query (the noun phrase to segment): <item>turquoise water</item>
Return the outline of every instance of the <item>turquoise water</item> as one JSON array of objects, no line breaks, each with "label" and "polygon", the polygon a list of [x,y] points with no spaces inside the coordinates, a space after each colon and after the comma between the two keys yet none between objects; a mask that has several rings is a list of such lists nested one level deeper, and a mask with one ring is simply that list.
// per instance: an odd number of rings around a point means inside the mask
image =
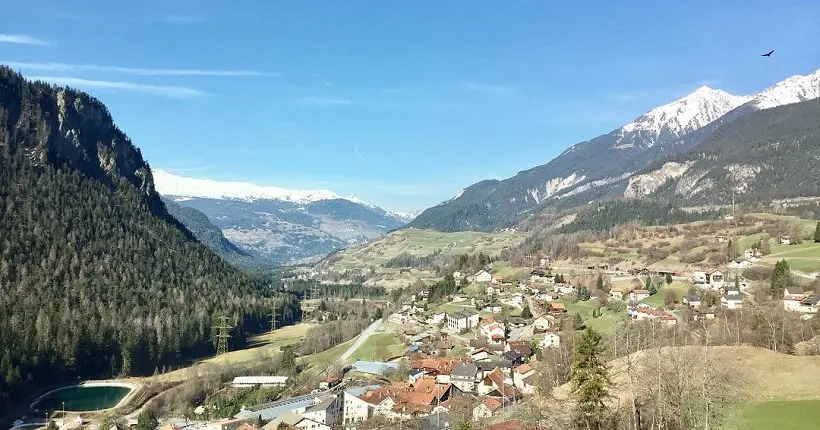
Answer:
[{"label": "turquoise water", "polygon": [[40,400],[32,407],[36,410],[43,412],[50,412],[62,410],[63,406],[63,402],[65,402],[65,410],[72,411],[92,411],[110,408],[115,406],[129,393],[131,389],[126,387],[112,386],[92,386],[90,387],[72,387],[53,392]]}]

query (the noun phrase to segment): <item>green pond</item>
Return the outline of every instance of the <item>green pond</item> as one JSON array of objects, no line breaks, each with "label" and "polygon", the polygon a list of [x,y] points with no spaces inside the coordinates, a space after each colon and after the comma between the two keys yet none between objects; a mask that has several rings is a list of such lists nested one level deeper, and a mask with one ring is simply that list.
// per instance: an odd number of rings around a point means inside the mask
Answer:
[{"label": "green pond", "polygon": [[118,386],[80,386],[66,388],[55,391],[45,396],[32,406],[34,409],[42,412],[49,412],[63,410],[63,403],[66,411],[92,411],[111,408],[117,405],[131,390],[131,388]]}]

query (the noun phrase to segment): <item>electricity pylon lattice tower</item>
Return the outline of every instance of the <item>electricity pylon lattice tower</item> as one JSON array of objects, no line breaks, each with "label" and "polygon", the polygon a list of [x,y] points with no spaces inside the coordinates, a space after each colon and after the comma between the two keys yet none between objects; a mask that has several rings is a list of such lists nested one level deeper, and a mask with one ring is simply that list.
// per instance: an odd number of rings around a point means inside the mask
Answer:
[{"label": "electricity pylon lattice tower", "polygon": [[212,328],[216,333],[216,354],[217,356],[228,352],[228,340],[231,336],[230,333],[233,327],[229,323],[230,317],[226,316],[221,316],[216,318],[217,320],[217,325]]}]

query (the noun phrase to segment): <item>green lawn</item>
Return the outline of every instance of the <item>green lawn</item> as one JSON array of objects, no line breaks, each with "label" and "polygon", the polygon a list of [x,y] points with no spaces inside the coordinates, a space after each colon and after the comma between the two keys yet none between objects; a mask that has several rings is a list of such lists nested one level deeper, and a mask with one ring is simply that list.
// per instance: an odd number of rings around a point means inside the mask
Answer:
[{"label": "green lawn", "polygon": [[586,325],[601,333],[609,333],[617,327],[621,322],[627,318],[626,313],[615,313],[604,308],[602,308],[603,313],[600,317],[592,319],[592,313],[599,305],[598,299],[586,301],[573,303],[569,302],[562,302],[567,310],[567,314],[579,313],[582,317]]},{"label": "green lawn", "polygon": [[796,245],[776,245],[772,246],[772,253],[763,258],[763,262],[767,264],[773,264],[777,261],[783,259],[787,260],[791,268],[802,272],[809,273],[820,271],[820,244],[810,242],[806,242]]},{"label": "green lawn", "polygon": [[375,361],[383,361],[403,354],[408,348],[400,342],[393,333],[375,333],[369,337],[365,343],[355,351],[348,360],[351,363],[358,360]]},{"label": "green lawn", "polygon": [[742,408],[738,418],[726,428],[736,430],[799,430],[820,428],[820,400],[805,400],[803,401],[771,401],[748,404]]},{"label": "green lawn", "polygon": [[680,302],[686,295],[692,285],[687,283],[679,282],[674,282],[669,285],[665,284],[657,293],[642,301],[642,302],[650,305],[651,306],[659,308],[664,306],[664,298],[667,291],[675,291]]}]

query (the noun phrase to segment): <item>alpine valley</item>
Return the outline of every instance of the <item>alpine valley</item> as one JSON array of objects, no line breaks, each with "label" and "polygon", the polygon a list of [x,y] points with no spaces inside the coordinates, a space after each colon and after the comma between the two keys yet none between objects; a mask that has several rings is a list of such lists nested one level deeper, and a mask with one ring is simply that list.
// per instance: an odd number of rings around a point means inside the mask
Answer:
[{"label": "alpine valley", "polygon": [[[413,214],[394,214],[351,197],[343,197],[326,190],[295,190],[262,186],[239,182],[222,182],[178,176],[166,171],[154,169],[153,174],[157,190],[167,199],[181,206],[198,210],[205,215],[244,256],[238,262],[248,264],[277,265],[312,260],[348,246],[361,244],[403,226]],[[223,257],[230,251],[220,240],[203,241]],[[191,217],[178,217],[194,234],[201,229],[188,224],[193,221]],[[237,261],[234,255],[228,255],[228,260]]]},{"label": "alpine valley", "polygon": [[783,157],[784,151],[809,151],[813,157],[817,149],[817,105],[806,102],[820,97],[820,70],[806,76],[796,75],[752,95],[738,96],[704,86],[684,97],[653,109],[620,128],[590,140],[573,145],[548,163],[523,171],[506,180],[485,180],[469,186],[452,199],[424,211],[408,225],[419,228],[431,228],[443,231],[489,231],[514,225],[528,216],[582,206],[608,198],[665,197],[680,203],[711,204],[727,203],[733,190],[748,201],[805,196],[811,186],[796,178],[801,176],[793,163]]}]

